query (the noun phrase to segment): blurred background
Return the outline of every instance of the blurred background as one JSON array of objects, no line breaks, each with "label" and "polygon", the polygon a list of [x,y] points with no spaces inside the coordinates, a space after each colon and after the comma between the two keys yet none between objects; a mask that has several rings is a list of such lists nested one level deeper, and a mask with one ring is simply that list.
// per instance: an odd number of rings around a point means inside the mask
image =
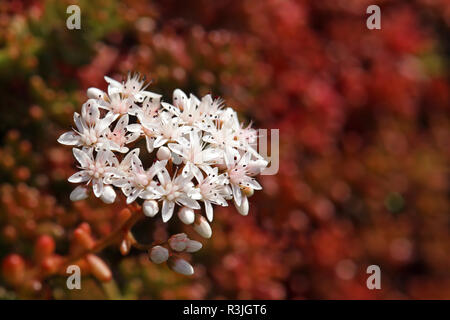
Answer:
[{"label": "blurred background", "polygon": [[[445,0],[380,1],[372,0],[281,0],[151,1],[129,0],[64,1],[58,0],[26,1],[0,1],[0,259],[1,263],[0,298],[5,299],[207,299],[445,299],[450,299],[450,207],[449,203],[450,123],[449,63],[450,45],[450,2]],[[38,247],[54,241],[56,254],[66,255],[73,229],[85,220],[98,238],[108,234],[123,203],[108,206],[93,198],[72,204],[68,196],[73,187],[66,179],[76,170],[70,148],[56,144],[57,137],[72,127],[72,116],[86,99],[85,90],[92,86],[105,89],[104,74],[120,79],[134,69],[154,80],[149,90],[164,94],[167,101],[176,87],[200,95],[210,92],[225,99],[246,123],[253,119],[255,128],[280,129],[280,169],[277,175],[259,177],[264,189],[250,198],[250,215],[242,218],[233,207],[215,209],[213,236],[192,259],[197,274],[189,278],[150,263],[144,253],[135,251],[123,258],[114,246],[99,253],[113,271],[114,280],[106,285],[89,276],[83,277],[81,290],[66,290],[64,275],[25,281],[22,275],[36,266]],[[167,233],[159,218],[139,223],[135,233],[144,241]],[[381,30],[366,29],[366,8],[373,3],[381,7]],[[66,29],[67,7],[73,3],[81,7],[81,30]],[[367,267],[375,263],[381,267],[381,290],[366,289]],[[196,238],[195,233],[179,224],[178,229]]]}]

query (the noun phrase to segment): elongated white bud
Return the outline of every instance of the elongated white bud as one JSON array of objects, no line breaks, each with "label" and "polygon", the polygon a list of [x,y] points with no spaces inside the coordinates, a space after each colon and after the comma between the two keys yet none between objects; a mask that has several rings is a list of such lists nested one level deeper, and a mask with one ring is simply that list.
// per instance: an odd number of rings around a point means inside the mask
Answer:
[{"label": "elongated white bud", "polygon": [[175,257],[171,257],[168,262],[169,267],[174,271],[181,274],[186,275],[192,275],[194,272],[192,265],[185,260],[180,258]]},{"label": "elongated white bud", "polygon": [[179,210],[178,211],[178,216],[181,221],[185,224],[191,224],[194,222],[195,218],[195,214],[192,208],[184,207]]},{"label": "elongated white bud", "polygon": [[202,247],[202,243],[199,242],[194,240],[188,240],[186,244],[186,252],[192,253],[195,252],[199,251]]},{"label": "elongated white bud", "polygon": [[209,224],[205,218],[201,215],[200,214],[196,214],[196,216],[193,229],[201,236],[205,238],[210,238],[212,235],[212,230]]},{"label": "elongated white bud", "polygon": [[159,209],[158,203],[154,200],[145,200],[142,207],[143,209],[143,213],[148,217],[153,217],[158,213]]},{"label": "elongated white bud", "polygon": [[186,249],[187,241],[190,241],[185,233],[180,233],[170,237],[170,238],[168,241],[170,247],[174,250],[180,252],[185,250]]},{"label": "elongated white bud", "polygon": [[104,92],[98,88],[90,87],[89,89],[88,87],[87,94],[88,98],[95,99],[99,99],[103,98],[104,94]]},{"label": "elongated white bud", "polygon": [[149,250],[149,257],[152,262],[156,264],[160,264],[166,261],[169,257],[169,251],[165,248],[161,246],[157,245],[159,246],[154,246],[153,248]]},{"label": "elongated white bud", "polygon": [[249,209],[249,205],[248,198],[245,196],[242,197],[241,205],[239,206],[237,205],[235,201],[234,202],[236,208],[239,213],[244,216],[248,215]]},{"label": "elongated white bud", "polygon": [[169,148],[163,146],[159,148],[156,155],[159,161],[160,160],[169,160],[171,157],[171,150],[170,152]]},{"label": "elongated white bud", "polygon": [[104,203],[109,204],[113,203],[115,201],[116,197],[116,193],[114,189],[110,186],[105,186],[102,194],[100,197],[100,198]]},{"label": "elongated white bud", "polygon": [[70,196],[70,200],[73,201],[77,201],[86,199],[88,196],[88,191],[86,187],[82,186],[78,186],[71,192]]}]

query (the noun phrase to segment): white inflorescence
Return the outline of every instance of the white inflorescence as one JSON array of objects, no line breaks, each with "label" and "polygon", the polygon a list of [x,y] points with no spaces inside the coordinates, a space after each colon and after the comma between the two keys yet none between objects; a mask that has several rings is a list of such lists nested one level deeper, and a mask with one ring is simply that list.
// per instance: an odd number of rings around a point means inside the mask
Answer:
[{"label": "white inflorescence", "polygon": [[[122,83],[105,76],[108,87],[107,93],[94,87],[87,90],[88,100],[83,104],[81,114],[74,112],[75,129],[61,135],[58,140],[61,144],[73,146],[73,153],[80,170],[68,179],[73,183],[84,183],[73,191],[70,198],[74,201],[85,199],[91,185],[95,196],[110,204],[116,200],[115,189],[121,189],[129,204],[142,198],[145,216],[152,217],[160,212],[164,222],[170,220],[176,211],[182,223],[194,223],[194,229],[203,230],[204,235],[208,236],[206,219],[195,218],[203,205],[206,217],[211,222],[213,218],[213,205],[228,206],[227,200],[233,200],[238,211],[244,215],[248,214],[248,195],[262,188],[254,178],[267,166],[267,161],[256,151],[257,132],[249,126],[245,127],[239,122],[236,111],[229,107],[225,107],[222,99],[213,99],[209,94],[199,99],[192,94],[188,96],[179,89],[174,90],[172,104],[160,101],[162,96],[145,90],[147,86],[138,74],[131,74]],[[130,147],[142,138],[147,152]],[[148,169],[142,165],[143,154],[154,162]]]}]

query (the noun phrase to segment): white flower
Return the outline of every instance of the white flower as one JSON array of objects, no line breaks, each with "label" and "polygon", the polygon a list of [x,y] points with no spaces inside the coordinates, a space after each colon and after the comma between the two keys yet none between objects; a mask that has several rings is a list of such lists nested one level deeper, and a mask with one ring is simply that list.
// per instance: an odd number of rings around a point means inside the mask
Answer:
[{"label": "white flower", "polygon": [[94,100],[91,99],[83,105],[82,112],[82,116],[75,112],[74,115],[74,121],[76,126],[76,130],[64,133],[58,138],[58,142],[62,144],[74,146],[81,146],[85,148],[89,148],[93,147],[100,148],[100,147],[109,148],[109,140],[104,137],[104,134],[110,124],[116,120],[118,115],[108,114],[103,118],[99,118],[100,115],[97,104]]},{"label": "white flower", "polygon": [[168,145],[171,150],[178,155],[181,156],[183,161],[186,165],[186,169],[189,171],[193,171],[194,174],[198,174],[198,168],[203,169],[218,162],[222,157],[223,152],[219,149],[214,148],[210,147],[206,147],[206,143],[202,141],[200,136],[198,130],[191,130],[189,133],[189,140],[183,137],[176,139],[177,143],[169,143]]},{"label": "white flower", "polygon": [[216,167],[214,168],[208,167],[206,171],[207,174],[205,178],[202,173],[195,175],[196,179],[199,183],[197,187],[201,196],[200,200],[204,202],[205,206],[206,215],[209,221],[213,221],[213,209],[212,204],[227,206],[228,204],[225,198],[230,198],[231,192],[228,186],[229,181],[225,174],[218,174],[218,168]]},{"label": "white flower", "polygon": [[140,109],[134,102],[133,98],[122,98],[121,93],[111,93],[107,98],[103,100],[99,100],[99,107],[107,110],[114,114],[125,115],[125,114],[136,115]]},{"label": "white flower", "polygon": [[120,118],[115,127],[112,131],[108,128],[103,135],[109,140],[111,150],[116,151],[123,153],[127,153],[129,149],[125,145],[135,141],[139,138],[139,133],[132,132],[128,132],[126,128],[128,126],[129,118],[128,113]]},{"label": "white flower", "polygon": [[200,103],[200,100],[192,94],[188,99],[186,95],[181,89],[176,89],[173,94],[173,105],[163,102],[161,103],[162,107],[171,113],[177,116],[183,125],[194,126],[195,123],[201,121],[203,117],[201,110],[199,107]]},{"label": "white flower", "polygon": [[131,172],[124,176],[115,180],[114,185],[122,188],[123,193],[127,196],[127,203],[129,204],[136,200],[139,197],[146,200],[153,199],[157,199],[161,196],[155,192],[156,183],[153,179],[157,173],[164,169],[167,161],[156,161],[148,170],[144,170],[141,160],[134,154],[131,158]]},{"label": "white flower", "polygon": [[250,187],[255,190],[263,189],[258,182],[253,178],[251,178],[248,170],[248,166],[250,162],[251,157],[251,153],[247,152],[239,158],[239,154],[236,150],[228,149],[225,154],[225,161],[227,168],[227,172],[230,184],[232,189],[234,200],[239,207],[241,205],[242,199],[245,195],[241,192],[241,187]]},{"label": "white flower", "polygon": [[115,157],[113,153],[107,150],[100,150],[97,154],[95,160],[93,159],[92,150],[87,152],[74,148],[73,151],[74,156],[80,164],[81,171],[78,172],[69,177],[68,181],[72,183],[78,183],[87,182],[88,185],[92,180],[93,189],[95,196],[99,197],[103,194],[104,188],[104,178],[110,174],[116,172],[116,168],[109,165],[114,162]]},{"label": "white flower", "polygon": [[155,188],[155,192],[161,196],[159,201],[163,201],[162,210],[162,218],[164,222],[167,222],[172,216],[176,204],[193,209],[200,209],[200,206],[194,198],[199,198],[198,192],[193,187],[193,183],[191,182],[193,175],[189,173],[185,175],[175,175],[171,178],[167,170],[164,168],[159,172],[157,174],[160,185]]},{"label": "white flower", "polygon": [[152,97],[156,99],[160,99],[161,95],[150,92],[145,90],[150,83],[145,84],[145,79],[146,78],[142,79],[140,73],[129,73],[126,81],[121,83],[115,80],[105,76],[105,81],[111,86],[110,92],[111,94],[116,93],[121,93],[123,97],[131,97],[137,102],[143,102],[146,97]]}]

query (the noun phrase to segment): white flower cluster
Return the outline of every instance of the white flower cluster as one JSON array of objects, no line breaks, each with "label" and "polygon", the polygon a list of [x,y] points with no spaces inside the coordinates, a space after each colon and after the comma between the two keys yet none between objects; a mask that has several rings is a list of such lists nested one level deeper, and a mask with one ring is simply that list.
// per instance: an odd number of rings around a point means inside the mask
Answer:
[{"label": "white flower cluster", "polygon": [[[200,99],[192,94],[188,96],[177,88],[173,94],[172,104],[161,101],[161,95],[146,91],[145,81],[137,74],[130,74],[122,83],[105,76],[108,86],[107,93],[94,87],[87,90],[88,99],[82,106],[81,114],[74,112],[75,129],[61,135],[58,140],[61,144],[73,146],[73,154],[79,164],[79,171],[67,179],[73,183],[82,183],[69,196],[74,201],[88,197],[88,185],[92,186],[94,195],[111,204],[116,198],[115,188],[120,188],[129,204],[141,198],[145,216],[153,217],[161,210],[163,222],[170,220],[176,208],[178,216],[183,223],[192,224],[199,233],[208,238],[211,234],[209,224],[193,211],[201,209],[202,201],[208,221],[213,221],[213,205],[227,206],[227,200],[233,200],[239,212],[244,215],[248,214],[249,207],[247,197],[262,186],[253,178],[267,166],[267,162],[256,150],[257,132],[249,126],[245,128],[240,124],[236,112],[231,108],[225,108],[222,99],[213,99],[209,94]],[[137,148],[130,148],[141,138],[145,138],[146,152]],[[149,168],[144,168],[141,159],[154,162]]]}]

